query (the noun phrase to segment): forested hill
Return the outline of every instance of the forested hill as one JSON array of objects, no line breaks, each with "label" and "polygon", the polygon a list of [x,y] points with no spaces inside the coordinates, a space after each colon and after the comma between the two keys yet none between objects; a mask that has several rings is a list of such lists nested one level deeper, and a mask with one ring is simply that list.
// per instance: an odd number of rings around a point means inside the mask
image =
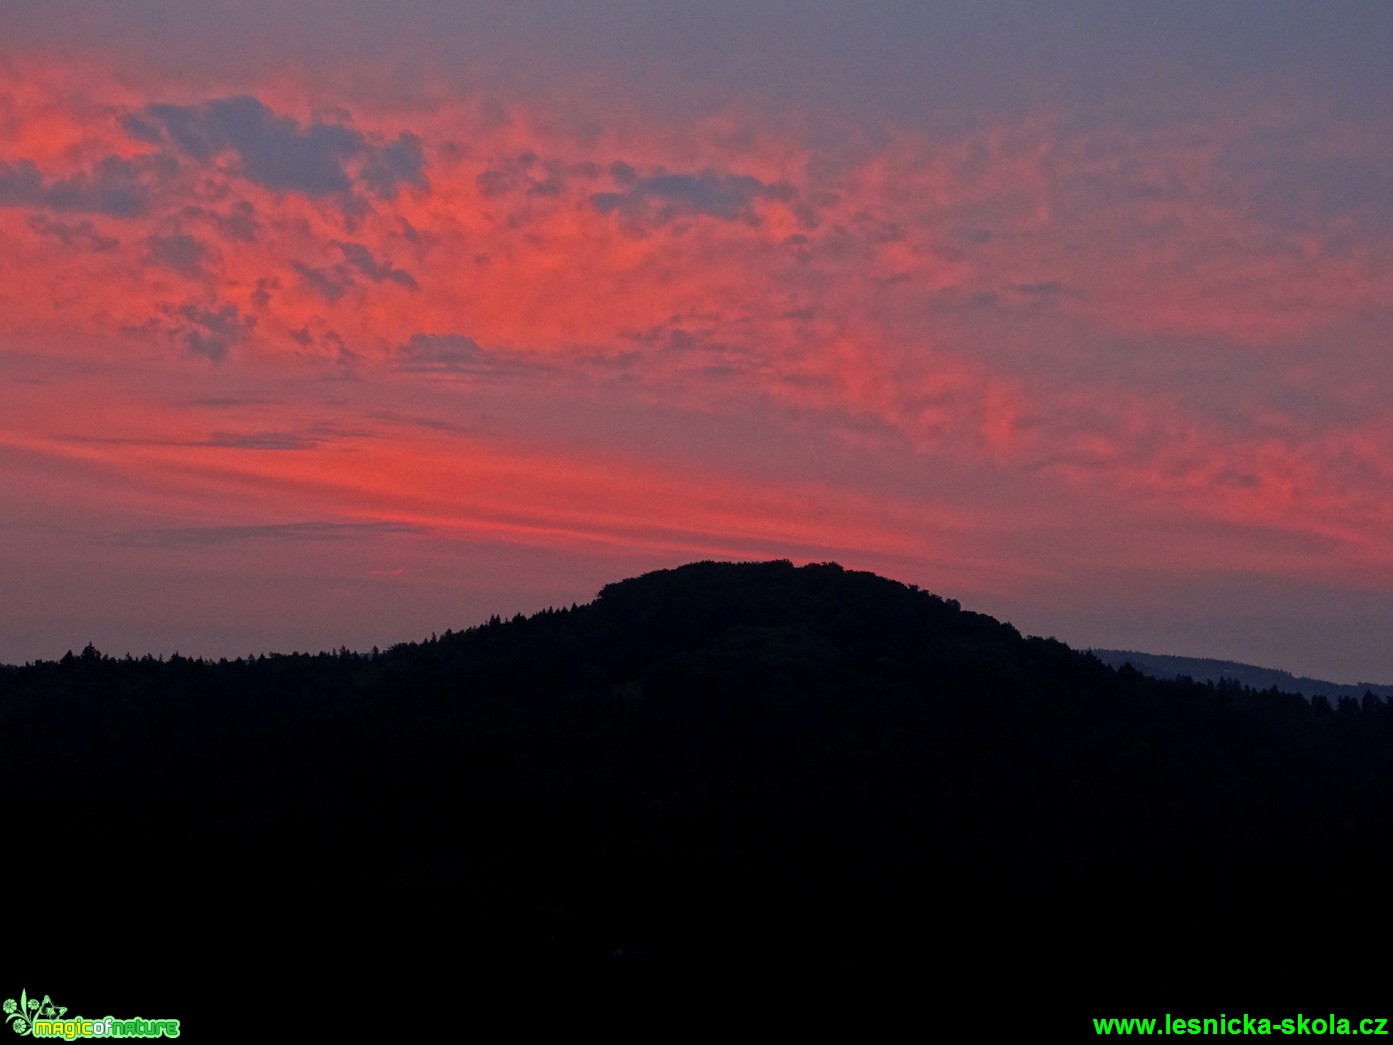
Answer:
[{"label": "forested hill", "polygon": [[[0,673],[0,798],[18,844],[7,862],[11,891],[12,975],[71,977],[84,961],[94,989],[163,991],[142,1009],[230,1005],[222,996],[292,977],[319,1004],[353,1005],[387,977],[452,1010],[497,999],[482,984],[589,983],[606,990],[641,984],[707,992],[759,983],[873,985],[893,1001],[933,991],[943,1007],[991,996],[1047,1000],[1079,1016],[1193,1002],[1207,983],[1232,1011],[1256,997],[1309,1006],[1360,983],[1361,967],[1331,957],[1383,925],[1393,853],[1393,714],[1383,702],[1312,706],[1299,697],[1144,678],[893,581],[833,565],[699,563],[606,586],[594,602],[372,652],[260,657],[232,662],[109,658],[95,651]],[[115,962],[59,945],[86,926],[132,927]],[[109,992],[91,1003],[119,1011],[129,995]],[[258,956],[254,967],[226,964],[239,946]]]}]

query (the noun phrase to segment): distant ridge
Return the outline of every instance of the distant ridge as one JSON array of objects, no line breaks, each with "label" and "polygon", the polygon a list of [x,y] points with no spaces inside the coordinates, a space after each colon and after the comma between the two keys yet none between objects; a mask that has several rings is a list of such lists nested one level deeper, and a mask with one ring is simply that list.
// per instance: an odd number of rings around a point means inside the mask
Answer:
[{"label": "distant ridge", "polygon": [[1169,680],[1187,676],[1198,682],[1215,682],[1231,681],[1258,690],[1277,689],[1282,692],[1297,693],[1309,698],[1319,695],[1334,700],[1344,697],[1359,699],[1369,692],[1385,700],[1393,698],[1393,686],[1368,683],[1342,684],[1306,677],[1298,677],[1286,671],[1223,660],[1148,653],[1124,650],[1090,649],[1091,653],[1106,664],[1115,668],[1127,664],[1149,677]]}]

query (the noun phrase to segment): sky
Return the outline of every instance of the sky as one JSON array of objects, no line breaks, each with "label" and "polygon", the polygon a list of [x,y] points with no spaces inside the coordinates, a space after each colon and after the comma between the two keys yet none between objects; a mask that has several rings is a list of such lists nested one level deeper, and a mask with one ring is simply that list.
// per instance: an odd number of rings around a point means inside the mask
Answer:
[{"label": "sky", "polygon": [[217,656],[396,644],[503,615],[590,600],[605,582],[698,559],[828,561],[878,572],[1074,645],[1236,659],[1344,682],[1393,682],[1393,6],[1383,3],[969,3],[717,0],[93,2],[6,0],[0,27],[0,663],[56,658],[91,641],[108,654]]}]

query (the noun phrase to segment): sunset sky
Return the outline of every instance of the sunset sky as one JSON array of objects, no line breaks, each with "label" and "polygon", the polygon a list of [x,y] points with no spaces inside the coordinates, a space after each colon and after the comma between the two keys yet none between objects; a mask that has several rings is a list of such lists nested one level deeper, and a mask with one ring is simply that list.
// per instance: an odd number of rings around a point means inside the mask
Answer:
[{"label": "sunset sky", "polygon": [[697,559],[834,560],[918,585],[1068,643],[1243,660],[1348,682],[1393,680],[1393,4],[1370,3],[977,3],[660,0],[7,2],[0,9],[0,662],[53,659],[90,641],[108,653],[218,655],[395,644],[502,615],[589,600],[608,581]]}]

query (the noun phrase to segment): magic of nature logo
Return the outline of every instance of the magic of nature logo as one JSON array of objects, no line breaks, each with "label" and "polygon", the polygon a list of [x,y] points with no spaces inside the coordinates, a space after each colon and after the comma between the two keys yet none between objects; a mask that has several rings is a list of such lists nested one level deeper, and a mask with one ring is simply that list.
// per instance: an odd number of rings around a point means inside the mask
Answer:
[{"label": "magic of nature logo", "polygon": [[19,999],[9,998],[2,1004],[6,1021],[18,1035],[69,1040],[98,1037],[119,1038],[177,1038],[180,1034],[179,1019],[120,1018],[108,1015],[100,1019],[91,1019],[81,1016],[67,1017],[68,1007],[54,1004],[50,996],[31,997],[22,989]]}]

